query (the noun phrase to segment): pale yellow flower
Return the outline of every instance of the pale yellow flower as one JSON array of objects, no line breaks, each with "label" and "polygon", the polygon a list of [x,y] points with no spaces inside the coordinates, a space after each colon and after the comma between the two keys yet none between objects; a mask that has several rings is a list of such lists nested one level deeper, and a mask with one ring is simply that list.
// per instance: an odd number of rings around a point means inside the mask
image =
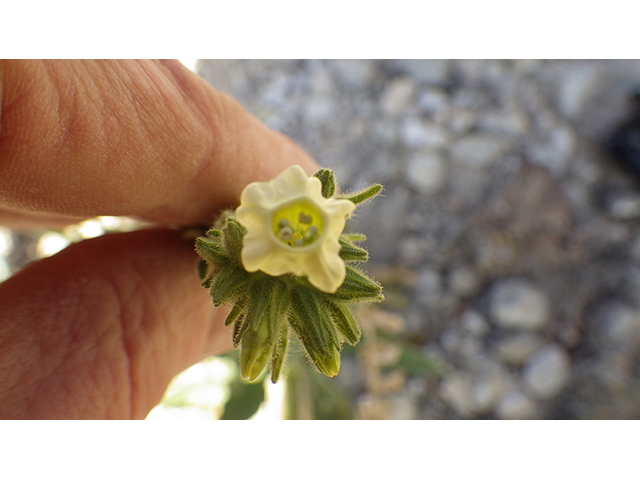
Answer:
[{"label": "pale yellow flower", "polygon": [[242,191],[240,207],[236,210],[236,218],[246,229],[241,256],[244,268],[249,272],[262,271],[274,277],[289,273],[299,276],[305,275],[313,286],[327,293],[334,293],[344,281],[346,273],[344,261],[339,257],[340,245],[338,239],[344,228],[347,216],[355,209],[355,204],[348,200],[323,197],[321,191],[322,185],[318,178],[308,176],[301,167],[296,165],[288,168],[273,180],[266,182],[253,182]]}]

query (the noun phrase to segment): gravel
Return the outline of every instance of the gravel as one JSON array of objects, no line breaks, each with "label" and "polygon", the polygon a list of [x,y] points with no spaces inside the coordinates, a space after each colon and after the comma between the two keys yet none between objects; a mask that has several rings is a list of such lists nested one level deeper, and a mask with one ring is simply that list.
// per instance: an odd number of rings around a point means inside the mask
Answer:
[{"label": "gravel", "polygon": [[[629,93],[640,80],[640,61],[446,60],[201,61],[200,72],[205,79],[237,98],[245,107],[301,144],[319,163],[336,171],[343,190],[355,189],[372,182],[385,183],[385,194],[355,217],[353,229],[367,234],[371,268],[386,287],[388,300],[381,306],[405,318],[404,343],[412,345],[443,367],[438,373],[407,375],[407,382],[421,380],[427,384],[419,396],[401,390],[387,401],[389,418],[488,418],[505,419],[558,418],[640,418],[640,397],[621,393],[640,390],[640,300],[640,190],[635,180],[618,167],[606,150],[606,139],[633,111]],[[355,404],[368,396],[350,389]],[[595,378],[602,387],[590,388]]]},{"label": "gravel", "polygon": [[530,330],[539,329],[545,326],[550,318],[548,300],[542,291],[522,278],[507,278],[499,281],[492,289],[491,304],[491,315],[496,324],[506,328],[516,328]]}]

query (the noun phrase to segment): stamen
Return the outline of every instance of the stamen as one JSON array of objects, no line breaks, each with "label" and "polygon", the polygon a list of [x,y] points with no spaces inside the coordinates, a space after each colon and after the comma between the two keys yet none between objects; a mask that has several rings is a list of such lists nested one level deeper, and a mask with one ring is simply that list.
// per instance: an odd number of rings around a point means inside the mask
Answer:
[{"label": "stamen", "polygon": [[311,215],[305,214],[304,212],[300,212],[299,215],[299,222],[306,225],[310,225],[311,224],[313,220]]},{"label": "stamen", "polygon": [[315,226],[310,226],[305,233],[303,238],[304,238],[305,243],[310,243],[314,240],[317,235],[319,229]]},{"label": "stamen", "polygon": [[310,202],[302,201],[300,202],[294,202],[285,206],[275,213],[275,217],[272,221],[272,227],[276,238],[288,246],[297,248],[301,247],[305,247],[317,242],[323,229],[323,218],[320,210]]},{"label": "stamen", "polygon": [[289,227],[285,226],[280,229],[279,234],[279,238],[284,241],[288,241],[291,240],[294,234],[293,230]]}]

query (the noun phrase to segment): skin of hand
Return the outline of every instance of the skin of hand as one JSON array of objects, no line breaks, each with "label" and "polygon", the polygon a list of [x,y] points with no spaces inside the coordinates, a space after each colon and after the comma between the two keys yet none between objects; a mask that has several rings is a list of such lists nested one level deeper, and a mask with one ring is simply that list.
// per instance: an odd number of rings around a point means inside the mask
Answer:
[{"label": "skin of hand", "polygon": [[270,180],[292,164],[299,164],[311,175],[319,166],[285,135],[272,131],[238,104],[176,61],[1,60],[0,65],[0,224],[15,228],[60,225],[99,215],[127,215],[153,223],[153,227],[129,233],[111,234],[74,244],[51,257],[35,262],[0,284],[0,419],[142,419],[159,402],[172,377],[207,356],[231,349],[229,332],[223,326],[226,310],[214,308],[196,273],[197,256],[192,241],[185,241],[175,227],[212,224],[218,211],[237,206],[241,191],[249,182]]}]

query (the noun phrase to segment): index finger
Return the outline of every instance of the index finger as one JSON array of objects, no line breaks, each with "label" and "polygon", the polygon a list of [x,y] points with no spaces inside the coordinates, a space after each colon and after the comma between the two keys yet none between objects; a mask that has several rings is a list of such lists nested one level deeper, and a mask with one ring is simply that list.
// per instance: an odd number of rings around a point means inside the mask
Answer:
[{"label": "index finger", "polygon": [[318,167],[307,154],[284,135],[271,130],[241,107],[238,102],[216,90],[176,61],[105,61],[0,60],[0,207],[70,216],[120,215],[137,216],[148,220],[178,224],[210,223],[216,211],[235,206],[243,188],[250,182],[271,179],[292,164],[301,164],[310,174]]}]

